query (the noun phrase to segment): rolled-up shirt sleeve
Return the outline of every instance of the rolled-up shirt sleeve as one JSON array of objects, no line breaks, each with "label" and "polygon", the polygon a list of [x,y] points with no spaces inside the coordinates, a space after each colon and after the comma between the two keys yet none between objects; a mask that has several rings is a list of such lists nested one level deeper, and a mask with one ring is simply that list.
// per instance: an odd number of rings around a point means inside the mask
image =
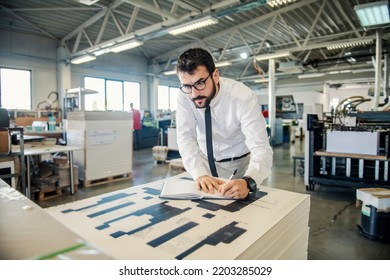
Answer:
[{"label": "rolled-up shirt sleeve", "polygon": [[264,117],[262,116],[260,108],[256,101],[251,96],[245,103],[240,112],[241,125],[241,129],[245,136],[245,143],[251,153],[249,165],[245,175],[253,178],[259,186],[270,174],[273,162],[273,152],[268,137],[266,129],[266,123]]},{"label": "rolled-up shirt sleeve", "polygon": [[[195,112],[192,110],[191,105],[188,101],[188,96],[184,95],[180,95],[177,100],[176,125],[177,123],[177,141],[180,154],[182,158],[184,167],[186,170],[195,179],[201,176],[208,174],[208,170],[204,165],[201,156],[200,151],[197,140],[197,133],[198,125],[202,127],[202,123],[198,124],[196,118],[201,116],[195,116]],[[205,111],[199,109],[199,115]]]}]

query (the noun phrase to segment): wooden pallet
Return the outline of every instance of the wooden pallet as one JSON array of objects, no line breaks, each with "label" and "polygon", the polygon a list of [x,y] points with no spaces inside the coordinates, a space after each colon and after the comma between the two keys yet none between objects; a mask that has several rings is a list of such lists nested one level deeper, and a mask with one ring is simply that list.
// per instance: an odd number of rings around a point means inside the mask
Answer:
[{"label": "wooden pallet", "polygon": [[[63,195],[66,193],[70,193],[70,186],[58,186],[55,188],[46,188],[39,190],[39,189],[35,191],[36,193],[36,199],[41,200],[39,201],[45,200]],[[78,184],[75,184],[74,187],[75,194],[77,192],[78,188]]]},{"label": "wooden pallet", "polygon": [[112,176],[104,178],[93,180],[86,180],[83,182],[83,186],[86,187],[90,187],[98,185],[100,185],[108,183],[116,182],[120,181],[129,180],[131,179],[131,173],[124,173],[126,174],[115,175],[117,176]]},{"label": "wooden pallet", "polygon": [[61,188],[57,188],[55,189],[47,189],[41,190],[37,192],[38,196],[38,200],[40,201],[45,200],[52,198],[54,198],[62,195],[62,190]]}]

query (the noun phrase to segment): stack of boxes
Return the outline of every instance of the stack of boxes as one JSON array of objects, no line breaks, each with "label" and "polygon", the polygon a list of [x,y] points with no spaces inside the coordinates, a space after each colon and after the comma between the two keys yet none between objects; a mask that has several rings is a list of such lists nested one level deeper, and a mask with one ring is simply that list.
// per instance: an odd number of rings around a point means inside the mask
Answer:
[{"label": "stack of boxes", "polygon": [[[38,199],[42,200],[62,195],[63,188],[70,187],[70,183],[69,164],[67,156],[54,156],[52,161],[41,161],[38,165],[38,174],[32,178],[32,182],[38,193]],[[74,179],[75,191],[77,191],[78,179],[78,166],[74,165],[73,168]]]}]

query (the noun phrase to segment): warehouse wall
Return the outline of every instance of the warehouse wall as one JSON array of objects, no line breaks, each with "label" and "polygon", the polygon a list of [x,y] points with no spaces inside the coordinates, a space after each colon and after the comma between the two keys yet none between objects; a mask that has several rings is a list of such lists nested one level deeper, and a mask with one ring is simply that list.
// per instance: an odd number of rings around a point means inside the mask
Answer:
[{"label": "warehouse wall", "polygon": [[150,101],[148,97],[149,88],[147,72],[148,70],[148,64],[146,59],[134,56],[118,53],[119,54],[112,53],[114,54],[106,54],[91,62],[77,65],[71,65],[71,88],[82,86],[83,77],[88,76],[117,80],[124,80],[132,82],[139,82],[141,85],[141,109],[149,108]]},{"label": "warehouse wall", "polygon": [[56,91],[57,87],[57,83],[56,70],[57,66],[56,61],[56,49],[57,45],[56,41],[28,35],[0,30],[0,66],[3,67],[18,68],[22,70],[32,70],[32,102],[33,108],[36,108],[37,104],[47,98],[48,94],[52,91]]},{"label": "warehouse wall", "polygon": [[[316,113],[316,104],[323,104],[323,111],[327,111],[328,107],[327,95],[323,93],[324,89],[322,84],[301,84],[293,86],[278,86],[276,82],[275,96],[292,95],[295,103],[303,103],[305,107],[305,113]],[[260,104],[268,104],[268,97],[269,95],[267,86],[260,90],[256,91],[259,95],[259,100]]]},{"label": "warehouse wall", "polygon": [[[0,66],[32,71],[32,105],[34,110],[38,103],[45,100],[51,91],[57,91],[58,87],[57,68],[57,41],[15,32],[11,32],[0,30]],[[141,105],[142,109],[149,108],[150,98],[148,97],[149,93],[148,74],[148,63],[146,59],[134,56],[123,54],[107,54],[94,61],[89,63],[77,65],[70,65],[71,78],[71,87],[78,87],[82,85],[82,81],[84,76],[102,77],[112,79],[132,81],[141,83]]]},{"label": "warehouse wall", "polygon": [[[329,100],[332,100],[332,98],[339,98],[340,102],[344,100],[346,98],[350,98],[354,96],[361,96],[368,99],[372,99],[357,106],[357,109],[364,111],[371,111],[371,110],[373,103],[374,97],[368,95],[368,92],[370,85],[366,84],[368,85],[344,85],[338,89],[329,89],[328,93],[329,95]],[[380,103],[384,102],[384,98],[382,96],[380,99]]]},{"label": "warehouse wall", "polygon": [[[373,103],[374,97],[368,94],[369,88],[373,86],[373,82],[361,83],[355,83],[347,82],[343,84],[340,84],[340,87],[333,87],[329,86],[329,83],[324,82],[301,84],[303,83],[286,86],[287,85],[278,86],[278,83],[276,82],[275,96],[288,95],[293,95],[295,103],[304,103],[306,111],[303,113],[317,113],[315,108],[318,108],[318,104],[322,104],[323,108],[323,112],[330,112],[331,110],[330,103],[333,98],[338,98],[340,102],[347,98],[358,96],[371,100],[363,103],[357,106],[357,109],[363,111],[371,111]],[[268,88],[265,87],[260,90],[255,91],[259,94],[259,100],[260,104],[268,104]],[[384,97],[380,96],[379,101],[380,105],[384,103]]]}]

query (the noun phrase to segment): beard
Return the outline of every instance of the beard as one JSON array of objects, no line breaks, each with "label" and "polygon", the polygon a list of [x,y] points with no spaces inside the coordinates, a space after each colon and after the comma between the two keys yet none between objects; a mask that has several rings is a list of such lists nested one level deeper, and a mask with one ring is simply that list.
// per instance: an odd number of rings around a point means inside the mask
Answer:
[{"label": "beard", "polygon": [[[196,108],[200,109],[208,107],[212,99],[216,96],[217,88],[215,83],[214,80],[212,80],[213,84],[213,88],[211,94],[208,96],[206,96],[200,95],[194,98],[191,98]],[[204,100],[204,102],[202,105],[198,105],[197,100]]]}]

